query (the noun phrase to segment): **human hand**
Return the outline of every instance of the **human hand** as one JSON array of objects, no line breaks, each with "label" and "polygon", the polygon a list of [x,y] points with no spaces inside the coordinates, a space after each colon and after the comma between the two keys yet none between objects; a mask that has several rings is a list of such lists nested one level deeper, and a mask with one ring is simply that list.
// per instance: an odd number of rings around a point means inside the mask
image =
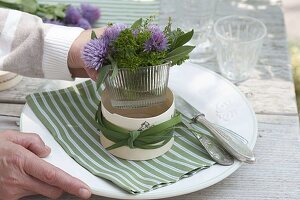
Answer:
[{"label": "human hand", "polygon": [[43,195],[52,199],[55,199],[61,196],[64,191],[85,199],[89,198],[91,194],[89,187],[81,181],[71,176],[63,171],[41,159],[49,155],[51,150],[44,143],[38,135],[33,133],[21,133],[14,131],[6,131],[1,133],[0,134],[0,200],[13,199],[18,199],[27,196],[39,194]]},{"label": "human hand", "polygon": [[[81,51],[85,44],[89,42],[91,38],[91,31],[93,30],[89,29],[91,30],[86,30],[81,33],[73,43],[69,51],[68,58],[68,63],[69,69],[72,74],[73,77],[89,77],[94,80],[96,80],[98,76],[98,72],[96,70],[85,67],[83,60],[81,58]],[[105,29],[104,27],[102,28],[93,29],[98,37],[102,35]]]}]

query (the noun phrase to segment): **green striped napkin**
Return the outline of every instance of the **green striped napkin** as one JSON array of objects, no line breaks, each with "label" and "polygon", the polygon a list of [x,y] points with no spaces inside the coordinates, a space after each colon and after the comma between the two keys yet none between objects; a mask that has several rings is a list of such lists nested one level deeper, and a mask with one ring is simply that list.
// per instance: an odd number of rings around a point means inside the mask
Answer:
[{"label": "green striped napkin", "polygon": [[99,137],[100,133],[97,129],[97,124],[94,118],[96,112],[100,97],[96,89],[96,85],[91,81],[87,81],[72,87],[59,90],[32,94],[26,97],[27,102],[35,114],[56,140],[73,159],[96,176],[109,180],[118,186],[132,194],[136,194],[146,192],[175,182],[184,177],[187,177],[202,169],[209,167],[214,163],[191,133],[180,130],[175,132],[175,142],[170,151],[159,157],[151,160],[143,161],[131,161],[120,159],[111,155],[108,151],[101,146]]}]

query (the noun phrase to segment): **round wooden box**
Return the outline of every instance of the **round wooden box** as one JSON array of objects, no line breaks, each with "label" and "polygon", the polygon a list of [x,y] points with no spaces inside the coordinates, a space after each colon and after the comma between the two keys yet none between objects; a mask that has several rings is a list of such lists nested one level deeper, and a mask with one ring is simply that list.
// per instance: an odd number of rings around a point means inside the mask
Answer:
[{"label": "round wooden box", "polygon": [[[166,95],[167,97],[165,102],[161,104],[155,106],[143,108],[131,109],[118,109],[111,106],[109,94],[105,90],[101,97],[102,105],[101,103],[103,117],[110,122],[118,126],[130,131],[144,129],[161,123],[170,119],[174,114],[175,110],[175,106],[174,97],[172,91],[168,88]],[[129,160],[145,160],[152,159],[161,155],[167,152],[172,146],[174,142],[174,137],[167,143],[162,147],[155,149],[148,149],[130,148],[127,146],[123,146],[115,149],[109,150],[110,153],[117,157]],[[102,145],[106,148],[114,144],[115,143],[108,139],[102,134],[100,134],[100,140]]]}]

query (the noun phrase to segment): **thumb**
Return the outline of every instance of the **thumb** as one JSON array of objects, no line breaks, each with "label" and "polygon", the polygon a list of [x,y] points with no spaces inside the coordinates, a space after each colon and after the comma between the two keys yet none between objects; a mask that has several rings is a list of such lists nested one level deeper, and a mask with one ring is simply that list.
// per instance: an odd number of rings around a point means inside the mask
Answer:
[{"label": "thumb", "polygon": [[26,133],[12,132],[7,139],[14,143],[18,144],[29,150],[35,154],[40,157],[45,157],[49,155],[51,151],[50,147],[46,146],[45,144],[40,137],[40,136],[34,133]]},{"label": "thumb", "polygon": [[87,74],[92,80],[96,81],[98,77],[98,73],[100,73],[98,71],[94,69],[90,69],[86,67],[84,67],[85,70]]}]

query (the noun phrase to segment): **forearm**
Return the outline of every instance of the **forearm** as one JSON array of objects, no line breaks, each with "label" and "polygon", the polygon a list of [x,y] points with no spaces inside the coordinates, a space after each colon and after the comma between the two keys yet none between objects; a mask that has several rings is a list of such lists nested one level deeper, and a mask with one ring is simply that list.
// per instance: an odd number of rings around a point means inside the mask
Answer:
[{"label": "forearm", "polygon": [[[68,66],[68,56],[69,50],[73,42],[83,30],[82,28],[55,26],[55,25],[44,24],[41,19],[35,16],[24,13],[18,11],[2,9],[0,7],[0,69],[2,70],[14,72],[25,76],[38,77],[43,77],[53,79],[70,79],[71,75]],[[72,73],[75,70],[71,70]]]}]

